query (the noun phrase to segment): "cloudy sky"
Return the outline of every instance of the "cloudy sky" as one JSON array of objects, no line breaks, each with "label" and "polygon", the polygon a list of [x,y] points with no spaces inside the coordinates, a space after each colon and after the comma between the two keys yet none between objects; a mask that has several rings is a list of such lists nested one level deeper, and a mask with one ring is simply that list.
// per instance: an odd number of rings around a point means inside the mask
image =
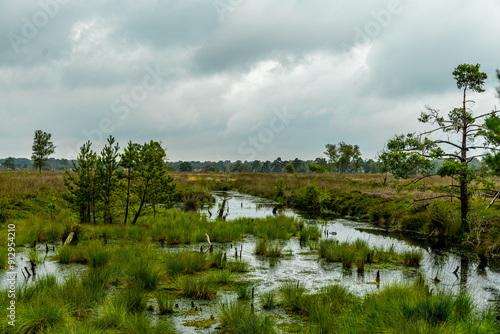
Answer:
[{"label": "cloudy sky", "polygon": [[460,105],[461,95],[450,72],[460,63],[479,63],[488,76],[485,93],[474,96],[476,113],[490,111],[500,103],[493,89],[499,84],[494,73],[500,66],[498,31],[500,27],[500,3],[496,0],[387,1],[383,0],[183,0],[0,0],[0,157],[30,157],[34,132],[38,129],[51,133],[58,158],[75,158],[80,146],[89,139],[99,152],[106,138],[113,135],[123,148],[129,140],[141,143],[154,139],[162,142],[171,160],[273,160],[277,157],[311,159],[322,156],[325,144],[343,142],[359,145],[364,159],[374,158],[391,135],[421,130],[416,118],[427,105],[445,111]]}]

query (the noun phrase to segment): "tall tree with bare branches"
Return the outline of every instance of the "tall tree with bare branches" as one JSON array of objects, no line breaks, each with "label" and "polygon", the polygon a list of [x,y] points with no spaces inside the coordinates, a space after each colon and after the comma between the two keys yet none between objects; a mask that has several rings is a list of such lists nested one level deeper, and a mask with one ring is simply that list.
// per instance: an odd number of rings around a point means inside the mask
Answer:
[{"label": "tall tree with bare branches", "polygon": [[433,126],[431,130],[416,134],[399,135],[389,140],[380,158],[383,162],[387,170],[396,176],[406,178],[412,174],[429,175],[433,165],[431,159],[445,159],[445,163],[438,169],[437,174],[441,176],[449,176],[458,179],[459,195],[461,215],[461,227],[463,232],[468,232],[470,228],[468,219],[469,211],[469,189],[473,181],[486,183],[470,168],[470,164],[473,159],[479,157],[492,150],[499,144],[495,137],[487,135],[485,123],[496,117],[497,109],[474,117],[471,107],[475,102],[467,97],[470,91],[480,93],[484,92],[484,83],[487,78],[486,73],[480,71],[480,65],[462,64],[456,67],[452,73],[456,81],[457,87],[462,93],[461,106],[451,109],[445,116],[438,110],[428,107],[426,112],[422,112],[418,120]]}]

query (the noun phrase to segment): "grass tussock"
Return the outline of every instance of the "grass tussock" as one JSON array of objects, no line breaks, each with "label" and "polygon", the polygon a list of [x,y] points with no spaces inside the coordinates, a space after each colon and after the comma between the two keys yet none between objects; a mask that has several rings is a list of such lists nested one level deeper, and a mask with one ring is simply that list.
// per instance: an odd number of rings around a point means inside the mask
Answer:
[{"label": "grass tussock", "polygon": [[387,249],[382,247],[370,247],[365,241],[358,239],[353,242],[338,242],[332,239],[320,240],[319,247],[319,255],[329,262],[341,262],[344,268],[349,269],[354,265],[357,267],[358,272],[362,272],[366,264],[379,263],[401,263],[408,266],[418,267],[423,257],[422,251],[416,250],[412,250],[401,253],[397,253],[392,246]]},{"label": "grass tussock", "polygon": [[270,316],[254,313],[252,313],[250,307],[240,302],[231,302],[226,305],[222,303],[218,309],[218,318],[220,322],[223,333],[267,333],[271,334],[277,332],[275,328],[275,321]]}]

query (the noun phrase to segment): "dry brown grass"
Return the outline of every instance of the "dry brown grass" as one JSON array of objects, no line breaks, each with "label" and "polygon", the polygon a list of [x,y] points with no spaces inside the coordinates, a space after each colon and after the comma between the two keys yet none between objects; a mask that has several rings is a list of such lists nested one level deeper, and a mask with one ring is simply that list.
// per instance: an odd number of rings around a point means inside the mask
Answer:
[{"label": "dry brown grass", "polygon": [[40,174],[36,171],[0,171],[0,196],[8,196],[12,197],[23,196],[42,193],[61,193],[65,191],[64,181],[65,171],[45,171]]}]

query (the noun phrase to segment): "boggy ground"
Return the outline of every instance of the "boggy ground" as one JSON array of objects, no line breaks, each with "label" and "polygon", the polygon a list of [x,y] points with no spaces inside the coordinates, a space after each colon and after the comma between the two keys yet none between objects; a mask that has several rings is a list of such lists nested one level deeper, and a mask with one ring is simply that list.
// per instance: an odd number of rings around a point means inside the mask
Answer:
[{"label": "boggy ground", "polygon": [[[453,182],[450,178],[432,177],[413,183],[407,180],[396,180],[390,176],[361,174],[352,175],[338,174],[295,174],[271,173],[175,173],[175,178],[178,183],[180,193],[193,189],[224,190],[234,190],[275,200],[283,205],[292,207],[305,212],[308,216],[334,215],[350,217],[405,232],[417,233],[432,237],[452,240],[472,249],[483,257],[500,255],[500,202],[486,209],[492,198],[493,190],[472,189],[470,217],[470,232],[465,235],[461,229],[460,216],[460,202],[449,195],[457,195],[451,191]],[[490,181],[499,181],[496,177]]]},{"label": "boggy ground", "polygon": [[[8,325],[11,301],[8,288],[0,291],[1,331],[7,333],[173,333],[180,330],[175,317],[199,317],[180,326],[206,327],[226,333],[271,333],[275,332],[322,333],[424,332],[429,333],[500,333],[493,310],[477,310],[472,299],[466,295],[453,296],[445,291],[432,291],[421,277],[411,286],[395,284],[364,297],[356,296],[344,287],[335,285],[326,287],[320,291],[308,291],[300,284],[288,283],[253,299],[246,283],[239,278],[248,268],[247,263],[225,256],[221,251],[207,252],[207,248],[194,251],[181,248],[165,252],[157,245],[187,245],[206,241],[206,233],[214,243],[230,244],[250,234],[256,237],[255,251],[272,259],[283,255],[277,240],[299,239],[310,247],[310,251],[327,261],[341,262],[344,267],[354,266],[360,272],[370,261],[390,261],[404,265],[418,265],[420,254],[395,254],[393,250],[371,249],[361,242],[343,243],[322,240],[318,230],[292,218],[279,216],[262,219],[243,218],[235,221],[208,221],[197,213],[174,210],[160,210],[156,217],[148,213],[137,225],[79,225],[73,211],[62,198],[62,173],[51,173],[40,176],[27,173],[2,175],[0,179],[2,218],[0,225],[0,266],[8,266],[7,229],[14,224],[16,246],[30,246],[29,259],[34,262],[43,261],[34,249],[39,244],[56,245],[57,256],[52,259],[64,264],[83,263],[87,269],[64,279],[50,274],[36,279],[34,284],[23,284],[20,273],[15,299],[15,326]],[[364,194],[386,203],[394,202],[405,193],[394,188],[370,188],[361,181],[333,181],[324,176],[262,175],[267,186],[262,185],[254,175],[235,174],[202,175],[175,174],[182,195],[189,194],[190,187],[201,193],[224,188],[250,192],[252,188],[270,190],[267,196],[293,204],[303,190],[308,195],[310,189],[320,189],[318,197],[311,191],[313,199],[342,193],[362,194],[376,190],[384,195]],[[239,297],[229,301],[221,299],[210,314],[202,313],[199,301],[218,300],[227,291],[232,291]],[[75,232],[77,245],[62,246],[62,241],[69,232]],[[180,298],[196,301],[188,311],[176,302]],[[320,200],[320,211],[332,208]],[[343,182],[354,186],[340,187]]]}]

